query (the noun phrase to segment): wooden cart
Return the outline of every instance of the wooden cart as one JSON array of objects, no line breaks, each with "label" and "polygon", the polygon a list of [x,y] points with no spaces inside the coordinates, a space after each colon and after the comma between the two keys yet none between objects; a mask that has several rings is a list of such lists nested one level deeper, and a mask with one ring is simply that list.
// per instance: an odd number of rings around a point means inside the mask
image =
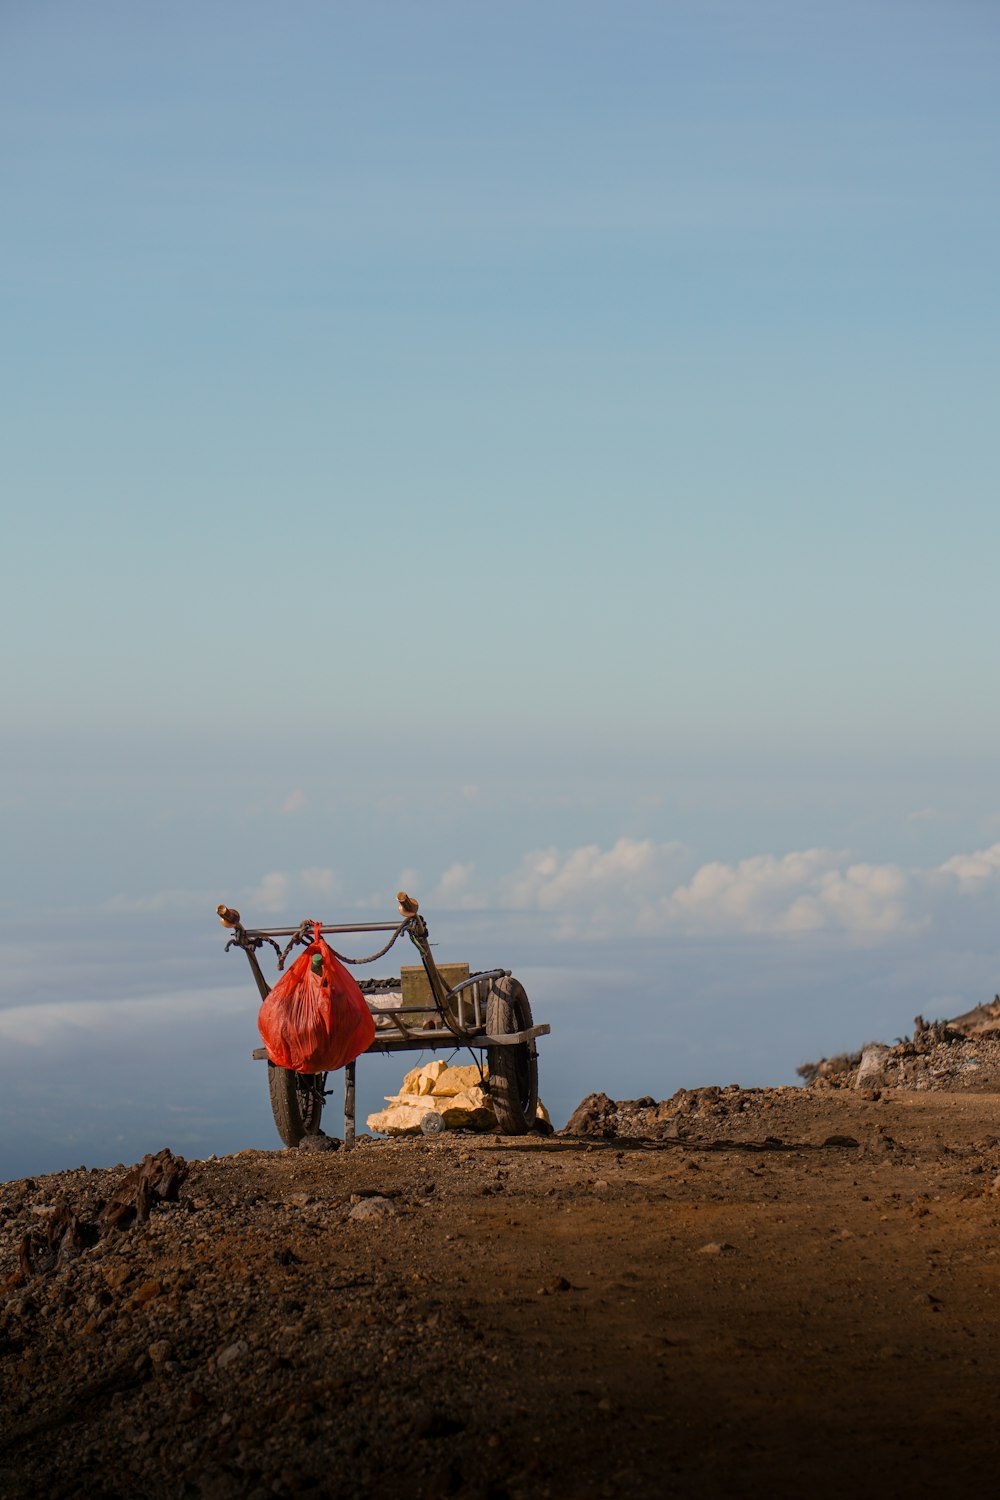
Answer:
[{"label": "wooden cart", "polygon": [[[415,946],[421,963],[402,968],[398,977],[358,980],[375,1023],[375,1036],[368,1052],[419,1052],[468,1048],[487,1063],[489,1091],[502,1134],[526,1134],[535,1128],[538,1098],[537,1037],[550,1033],[549,1025],[535,1025],[526,991],[509,970],[499,968],[472,973],[468,964],[438,965],[432,955],[426,922],[409,896],[399,893],[400,919],[376,923],[320,924],[328,943],[335,935],[387,933],[389,938],[378,952],[361,958],[335,951],[342,963],[364,967],[379,961],[404,934]],[[326,1074],[298,1074],[272,1064],[264,1047],[255,1049],[252,1056],[267,1062],[270,1103],[279,1136],[287,1146],[297,1146],[305,1136],[319,1133],[324,1103],[329,1094]],[[222,905],[217,909],[224,926],[233,930],[225,950],[235,947],[245,952],[262,1001],[272,990],[257,957],[268,945],[275,950],[279,972],[294,948],[311,942],[315,922],[310,918],[294,928],[245,928],[235,910]],[[355,1141],[355,1062],[344,1068],[344,1137],[347,1148]],[[423,1128],[433,1129],[440,1116],[428,1115]]]}]

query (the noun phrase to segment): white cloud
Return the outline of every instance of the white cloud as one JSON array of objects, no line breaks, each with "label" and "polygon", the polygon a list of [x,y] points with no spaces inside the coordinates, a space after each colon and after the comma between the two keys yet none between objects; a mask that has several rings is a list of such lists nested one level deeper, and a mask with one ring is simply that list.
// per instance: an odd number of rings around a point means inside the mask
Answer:
[{"label": "white cloud", "polygon": [[426,904],[469,910],[528,910],[551,915],[554,938],[578,938],[637,935],[789,936],[827,933],[865,944],[913,933],[935,923],[955,921],[973,896],[1000,895],[1000,843],[980,852],[956,855],[937,868],[905,868],[897,864],[853,861],[846,851],[815,848],[780,855],[760,854],[735,862],[711,861],[696,867],[685,845],[622,837],[607,849],[594,843],[567,850],[550,847],[529,852],[512,872],[489,881],[480,877],[474,865],[457,863],[448,868]]},{"label": "white cloud", "polygon": [[502,886],[507,904],[516,907],[535,907],[542,910],[567,910],[583,905],[593,908],[609,895],[645,906],[657,897],[670,871],[675,871],[679,860],[686,852],[683,845],[677,843],[657,844],[650,840],[638,840],[622,837],[607,851],[594,844],[583,846],[564,854],[552,847],[526,855],[520,867]]},{"label": "white cloud", "polygon": [[446,870],[441,879],[428,904],[454,909],[479,909],[487,904],[485,898],[475,891],[475,864],[455,863]]},{"label": "white cloud", "polygon": [[758,855],[733,864],[712,863],[702,866],[687,884],[677,888],[663,908],[668,922],[687,932],[725,931],[744,934],[774,934],[838,930],[868,937],[902,931],[908,922],[904,899],[908,876],[898,866],[854,864],[841,869],[845,856],[833,850],[811,849],[782,856]]},{"label": "white cloud", "polygon": [[534,910],[556,914],[558,934],[566,937],[578,932],[614,931],[624,918],[630,931],[654,923],[657,904],[676,879],[687,850],[679,843],[664,844],[622,837],[607,851],[594,844],[564,852],[552,847],[528,853],[514,872],[491,883],[478,880],[474,864],[454,864],[444,874],[433,899],[454,908]]},{"label": "white cloud", "polygon": [[244,903],[249,911],[249,920],[253,920],[252,912],[255,910],[270,914],[283,913],[288,909],[290,889],[289,875],[281,872],[272,872],[265,875],[256,887],[247,892]]},{"label": "white cloud", "polygon": [[334,896],[341,888],[342,883],[339,877],[331,868],[311,868],[302,871],[299,878],[300,885],[304,891],[313,894],[325,896]]},{"label": "white cloud", "polygon": [[958,854],[943,863],[939,868],[940,872],[947,876],[954,876],[962,889],[980,889],[988,882],[996,878],[1000,868],[1000,842],[987,849],[967,854]]}]

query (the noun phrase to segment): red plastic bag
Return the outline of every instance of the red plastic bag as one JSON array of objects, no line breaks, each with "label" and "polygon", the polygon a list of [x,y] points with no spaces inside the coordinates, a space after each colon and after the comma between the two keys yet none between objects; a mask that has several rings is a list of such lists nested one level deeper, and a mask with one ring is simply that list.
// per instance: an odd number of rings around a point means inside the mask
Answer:
[{"label": "red plastic bag", "polygon": [[314,941],[305,949],[262,1002],[257,1023],[271,1062],[296,1073],[310,1074],[335,1070],[348,1064],[369,1047],[375,1035],[374,1022],[359,986],[320,936],[320,924],[314,924]]}]

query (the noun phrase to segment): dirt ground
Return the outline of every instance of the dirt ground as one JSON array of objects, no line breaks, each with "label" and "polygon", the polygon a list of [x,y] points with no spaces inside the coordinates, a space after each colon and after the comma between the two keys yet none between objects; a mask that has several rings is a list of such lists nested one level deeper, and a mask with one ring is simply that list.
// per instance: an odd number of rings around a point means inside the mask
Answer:
[{"label": "dirt ground", "polygon": [[[125,1171],[75,1171],[0,1187],[0,1491],[6,1496],[272,1497],[577,1497],[950,1495],[993,1489],[1000,1445],[995,1417],[1000,1346],[1000,1093],[924,1089],[790,1088],[699,1092],[660,1114],[660,1133],[630,1136],[624,1128],[654,1102],[592,1115],[598,1135],[512,1138],[449,1135],[396,1142],[362,1140],[352,1152],[253,1151],[190,1165],[175,1201],[149,1202],[147,1221],[93,1229]],[[49,1227],[58,1220],[79,1226],[58,1263]]]}]

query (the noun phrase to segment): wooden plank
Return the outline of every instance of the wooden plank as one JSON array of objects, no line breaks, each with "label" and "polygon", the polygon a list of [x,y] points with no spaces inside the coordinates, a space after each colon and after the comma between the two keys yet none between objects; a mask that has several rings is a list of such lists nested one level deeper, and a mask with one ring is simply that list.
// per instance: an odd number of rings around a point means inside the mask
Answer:
[{"label": "wooden plank", "polygon": [[517,1032],[498,1035],[494,1034],[484,1034],[482,1039],[484,1043],[492,1045],[511,1045],[528,1041],[543,1035],[548,1035],[551,1029],[549,1024],[542,1024]]}]

